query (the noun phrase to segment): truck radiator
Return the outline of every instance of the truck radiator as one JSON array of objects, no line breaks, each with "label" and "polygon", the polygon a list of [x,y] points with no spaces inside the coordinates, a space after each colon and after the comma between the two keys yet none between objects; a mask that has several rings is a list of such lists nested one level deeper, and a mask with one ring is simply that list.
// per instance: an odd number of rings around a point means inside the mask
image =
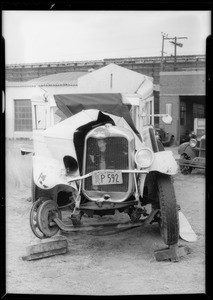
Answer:
[{"label": "truck radiator", "polygon": [[[103,170],[107,169],[116,170],[127,169],[129,168],[128,161],[129,161],[128,156],[128,140],[123,137],[111,137],[103,139],[105,146],[104,151],[100,148],[100,144],[98,147],[98,139],[91,137],[87,139],[86,152],[86,165],[85,172],[88,173],[95,170]],[[91,191],[92,190],[97,190],[97,186],[99,191],[108,192],[124,192],[128,191],[129,178],[129,174],[122,174],[123,180],[123,184],[104,185],[92,186],[92,177],[85,179],[85,190]]]}]

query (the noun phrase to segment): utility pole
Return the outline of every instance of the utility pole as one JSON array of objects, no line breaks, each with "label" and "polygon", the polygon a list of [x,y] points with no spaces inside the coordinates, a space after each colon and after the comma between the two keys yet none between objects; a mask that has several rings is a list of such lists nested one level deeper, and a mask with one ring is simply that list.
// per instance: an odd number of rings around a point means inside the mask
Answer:
[{"label": "utility pole", "polygon": [[164,51],[164,40],[170,39],[172,39],[168,37],[168,34],[161,32],[162,38],[162,44],[161,59],[161,71],[163,71],[163,57],[165,52]]},{"label": "utility pole", "polygon": [[161,60],[161,70],[162,72],[164,68],[163,65],[163,56],[165,52],[164,51],[164,40],[170,40],[169,42],[174,44],[174,70],[176,70],[176,66],[177,52],[177,46],[182,47],[183,45],[182,43],[178,43],[177,40],[182,39],[187,39],[187,37],[173,37],[175,38],[168,37],[168,34],[161,32],[162,38],[162,43]]},{"label": "utility pole", "polygon": [[177,40],[182,39],[187,39],[187,37],[175,37],[170,39],[174,40],[169,42],[174,44],[174,70],[176,70],[176,64],[177,50],[177,48],[176,50],[177,46],[182,47],[183,45],[182,43],[178,43]]}]

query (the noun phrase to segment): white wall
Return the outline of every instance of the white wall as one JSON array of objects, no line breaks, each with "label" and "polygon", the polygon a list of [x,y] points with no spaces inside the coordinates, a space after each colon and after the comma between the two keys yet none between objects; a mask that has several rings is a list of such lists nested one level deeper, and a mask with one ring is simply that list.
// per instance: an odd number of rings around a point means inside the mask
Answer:
[{"label": "white wall", "polygon": [[[78,80],[78,86],[45,86],[41,87],[45,92],[52,94],[59,94],[82,93],[135,93],[143,82],[145,75],[141,74],[114,64],[110,64],[105,67],[99,69],[81,77]],[[14,99],[31,99],[34,94],[39,92],[35,87],[23,86],[25,84],[23,83],[15,83],[16,86],[11,86],[11,83],[7,83],[6,92],[6,137],[11,138],[15,138],[19,137],[26,138],[32,138],[32,132],[14,132]],[[149,77],[151,80],[153,78]]]},{"label": "white wall", "polygon": [[78,92],[81,93],[133,93],[137,91],[141,84],[145,76],[145,75],[141,74],[125,68],[118,66],[114,64],[110,64],[105,67],[99,69],[81,77],[78,80]]},{"label": "white wall", "polygon": [[[15,125],[14,101],[14,100],[31,99],[32,97],[35,93],[35,87],[18,86],[12,87],[7,85],[6,90],[5,104],[6,120],[5,128],[6,134],[6,138],[32,138],[32,132],[26,131],[28,132],[20,132],[22,131],[16,132],[14,131]],[[41,88],[45,89],[48,92],[54,94],[63,94],[76,93],[77,91],[77,86],[46,86]]]}]

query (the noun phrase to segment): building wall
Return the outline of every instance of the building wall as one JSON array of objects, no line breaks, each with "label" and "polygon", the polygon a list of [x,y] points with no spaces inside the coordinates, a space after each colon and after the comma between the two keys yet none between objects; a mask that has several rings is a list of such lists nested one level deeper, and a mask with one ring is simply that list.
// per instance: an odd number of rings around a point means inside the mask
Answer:
[{"label": "building wall", "polygon": [[[132,93],[136,92],[142,83],[145,77],[141,74],[113,64],[109,64],[109,65],[100,69],[83,76],[78,79],[78,88],[79,92],[84,93]],[[152,78],[149,79],[152,80]]]},{"label": "building wall", "polygon": [[165,94],[180,95],[205,95],[205,71],[184,71],[180,72],[160,72],[160,94],[165,95]]},{"label": "building wall", "polygon": [[[56,62],[48,63],[26,64],[22,64],[6,65],[6,80],[11,81],[26,81],[43,76],[64,72],[72,72],[87,71],[92,68],[96,70],[109,64],[114,63],[123,67],[154,78],[154,83],[159,85],[159,74],[161,67],[161,57],[135,57],[131,58],[116,58],[100,60],[88,61]],[[205,55],[191,55],[181,56],[177,55],[177,70],[201,70],[205,69],[205,64],[206,62]],[[174,71],[174,57],[166,56],[164,59],[164,63],[163,65],[164,71]]]},{"label": "building wall", "polygon": [[166,104],[172,103],[172,124],[168,125],[164,124],[160,119],[160,126],[165,128],[165,130],[174,134],[175,136],[175,143],[179,143],[180,128],[179,121],[180,100],[180,96],[192,96],[205,95],[205,71],[186,71],[182,72],[160,72],[160,103],[159,107],[160,113],[166,113]]},{"label": "building wall", "polygon": [[161,114],[165,114],[166,112],[166,104],[171,104],[172,106],[171,113],[172,119],[172,123],[170,124],[164,124],[161,118],[159,118],[159,123],[161,128],[165,128],[163,129],[167,132],[171,132],[175,137],[175,144],[177,141],[177,139],[179,135],[179,95],[174,96],[168,95],[160,96],[159,109]]},{"label": "building wall", "polygon": [[[30,100],[33,96],[37,92],[36,87],[18,86],[12,87],[13,86],[9,86],[7,87],[6,88],[5,107],[6,117],[6,138],[32,138],[32,132],[27,131],[23,132],[24,131],[19,131],[15,132],[15,107],[14,100],[19,100],[28,99]],[[77,90],[77,86],[44,86],[46,87],[42,87],[48,92],[46,93],[55,94],[64,94],[75,93]]]}]

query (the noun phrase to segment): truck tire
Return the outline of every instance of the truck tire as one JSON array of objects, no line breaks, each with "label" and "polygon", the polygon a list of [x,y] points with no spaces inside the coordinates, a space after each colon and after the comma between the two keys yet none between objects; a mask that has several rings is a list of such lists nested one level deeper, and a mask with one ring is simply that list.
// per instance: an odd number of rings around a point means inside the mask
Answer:
[{"label": "truck tire", "polygon": [[160,208],[160,212],[159,225],[161,233],[162,238],[166,245],[172,245],[177,243],[179,238],[179,223],[177,206],[174,188],[173,184],[171,180],[171,176],[161,174],[157,176],[157,196]]}]

